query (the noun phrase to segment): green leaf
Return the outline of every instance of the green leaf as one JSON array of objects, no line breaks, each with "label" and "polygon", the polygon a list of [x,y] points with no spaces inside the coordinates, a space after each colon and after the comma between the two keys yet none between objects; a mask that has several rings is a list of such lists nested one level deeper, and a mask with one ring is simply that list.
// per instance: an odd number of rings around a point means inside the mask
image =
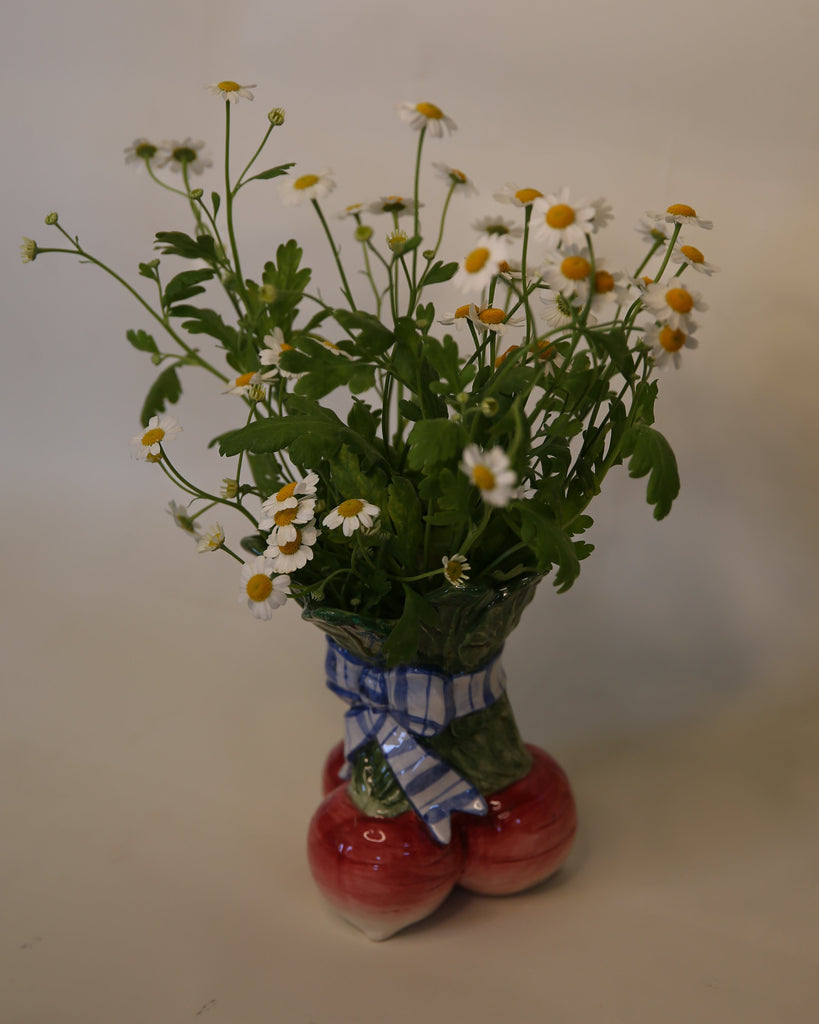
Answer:
[{"label": "green leaf", "polygon": [[238,349],[240,336],[235,329],[224,323],[220,315],[211,309],[185,305],[176,305],[169,311],[171,315],[177,317],[190,317],[181,326],[191,334],[206,334],[223,342],[226,348],[233,353]]},{"label": "green leaf", "polygon": [[176,403],[181,396],[182,390],[176,369],[172,366],[161,373],[148,392],[141,411],[141,422],[144,428],[152,417],[166,410],[166,403]]},{"label": "green leaf", "polygon": [[370,441],[374,441],[380,420],[381,412],[374,412],[368,404],[360,399],[354,398],[353,403],[347,417],[348,426],[358,434]]},{"label": "green leaf", "polygon": [[423,413],[416,403],[404,399],[400,399],[398,405],[399,411],[404,418],[410,421],[415,422],[423,419]]},{"label": "green leaf", "polygon": [[335,318],[344,329],[354,336],[356,353],[365,358],[371,359],[379,356],[386,352],[395,342],[395,335],[383,325],[379,319],[371,314],[338,309],[334,311]]},{"label": "green leaf", "polygon": [[217,215],[220,208],[221,203],[221,199],[219,194],[214,191],[211,195],[213,214],[214,220]]},{"label": "green leaf", "polygon": [[286,174],[288,170],[294,166],[294,163],[289,163],[266,170],[244,180],[242,184],[246,184],[251,181],[256,180],[268,180]]},{"label": "green leaf", "polygon": [[411,572],[417,571],[419,556],[423,543],[423,511],[416,490],[411,481],[404,477],[395,476],[388,486],[387,512],[395,530],[395,537],[390,546],[390,553]]},{"label": "green leaf", "polygon": [[198,269],[181,272],[169,281],[165,289],[163,297],[163,306],[167,308],[176,302],[181,302],[205,291],[200,282],[212,279],[215,272],[210,269]]},{"label": "green leaf", "polygon": [[428,473],[436,468],[460,456],[468,441],[468,436],[462,424],[447,418],[416,421],[408,437],[410,448],[408,460],[411,469],[422,470]]},{"label": "green leaf", "polygon": [[411,663],[417,654],[420,628],[422,621],[434,627],[439,617],[433,606],[408,586],[404,585],[405,598],[403,612],[384,643],[383,652],[389,666]]},{"label": "green leaf", "polygon": [[358,455],[348,444],[343,443],[338,448],[336,453],[327,456],[331,471],[331,478],[333,486],[342,499],[353,498],[361,498],[374,504],[382,511],[386,508],[388,500],[386,475],[378,469],[363,469]]},{"label": "green leaf", "polygon": [[554,518],[549,511],[532,502],[523,501],[516,505],[514,511],[520,520],[520,538],[534,551],[537,558],[539,572],[546,572],[554,565],[559,566],[553,583],[560,593],[568,590],[580,572],[579,560],[576,547],[567,533]]},{"label": "green leaf", "polygon": [[142,330],[127,330],[126,335],[127,339],[133,347],[140,351],[148,352],[152,354],[159,354],[159,350],[153,337]]},{"label": "green leaf", "polygon": [[456,262],[445,263],[441,261],[437,261],[427,272],[423,278],[423,286],[428,285],[442,283],[448,281],[454,276],[458,269],[459,264]]},{"label": "green leaf", "polygon": [[681,488],[676,459],[669,443],[659,431],[644,424],[636,424],[627,431],[623,439],[622,449],[624,456],[629,457],[629,475],[637,479],[649,473],[647,488],[647,502],[654,506],[654,517],[659,520],[667,515]]},{"label": "green leaf", "polygon": [[622,328],[618,326],[608,331],[598,330],[585,330],[585,335],[591,345],[599,351],[601,350],[609,356],[613,364],[626,380],[631,380],[635,372],[633,358],[628,346],[626,335]]},{"label": "green leaf", "polygon": [[215,246],[213,237],[209,235],[200,235],[195,240],[183,232],[157,232],[155,237],[158,244],[154,247],[164,254],[176,255],[188,259],[203,259],[211,263],[216,263]]}]

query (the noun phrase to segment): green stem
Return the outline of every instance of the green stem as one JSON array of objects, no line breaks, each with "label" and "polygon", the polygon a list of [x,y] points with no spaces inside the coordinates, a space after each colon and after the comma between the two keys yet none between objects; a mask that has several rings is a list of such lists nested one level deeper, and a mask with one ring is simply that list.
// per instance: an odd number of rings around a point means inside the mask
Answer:
[{"label": "green stem", "polygon": [[311,202],[319,218],[329,242],[342,282],[342,289],[349,304],[352,311],[357,310],[340,258],[338,249],[335,243],[328,224],[317,200],[312,199]]}]

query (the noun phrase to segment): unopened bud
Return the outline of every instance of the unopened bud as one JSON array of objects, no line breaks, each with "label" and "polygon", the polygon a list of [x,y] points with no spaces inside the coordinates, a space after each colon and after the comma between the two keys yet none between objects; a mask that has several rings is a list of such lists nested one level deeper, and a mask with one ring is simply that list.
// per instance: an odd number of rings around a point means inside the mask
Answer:
[{"label": "unopened bud", "polygon": [[429,261],[433,259],[435,255],[435,251],[428,249],[422,252],[422,255],[425,260]]},{"label": "unopened bud", "polygon": [[223,478],[220,491],[222,498],[231,499],[237,496],[238,490],[238,482],[236,479],[228,478]]},{"label": "unopened bud", "polygon": [[189,194],[190,198],[195,201],[201,199],[203,195],[203,189],[199,188],[191,190]]},{"label": "unopened bud", "polygon": [[404,230],[396,229],[388,235],[386,239],[388,246],[392,252],[400,255],[403,251],[409,238]]},{"label": "unopened bud", "polygon": [[278,293],[276,288],[270,284],[262,284],[258,290],[258,297],[261,302],[268,304],[275,302]]},{"label": "unopened bud", "polygon": [[480,408],[483,415],[488,418],[494,417],[497,414],[499,407],[497,400],[491,397],[489,397],[482,400]]},{"label": "unopened bud", "polygon": [[52,225],[56,224],[58,220],[58,216],[57,212],[50,212],[45,218],[45,225]]},{"label": "unopened bud", "polygon": [[285,110],[279,107],[276,107],[269,111],[268,116],[269,123],[275,127],[283,125],[285,121]]},{"label": "unopened bud", "polygon": [[356,240],[363,243],[369,241],[373,233],[373,229],[367,225],[359,225],[354,232],[354,236]]}]

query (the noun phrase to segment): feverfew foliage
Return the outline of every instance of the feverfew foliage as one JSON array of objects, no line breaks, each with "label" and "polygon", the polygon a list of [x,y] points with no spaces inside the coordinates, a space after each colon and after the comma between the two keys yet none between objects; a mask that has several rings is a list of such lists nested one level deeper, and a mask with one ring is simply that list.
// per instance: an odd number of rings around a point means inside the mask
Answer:
[{"label": "feverfew foliage", "polygon": [[[146,294],[87,251],[51,212],[45,220],[68,244],[44,248],[26,237],[20,250],[24,263],[46,253],[66,253],[101,268],[131,292],[145,314],[142,325],[126,331],[128,342],[159,368],[140,413],[143,431],[132,440],[136,456],[157,466],[189,499],[170,511],[201,552],[223,551],[242,563],[240,598],[260,620],[291,598],[310,608],[336,608],[396,622],[386,649],[390,661],[412,660],[419,626],[436,618],[430,595],[446,588],[498,587],[549,574],[560,592],[571,586],[592,546],[582,538],[592,522],[587,510],[610,470],[625,461],[633,477],[647,477],[647,497],[657,519],[667,515],[680,487],[672,448],[654,425],[658,368],[696,345],[692,315],[708,307],[679,277],[689,268],[709,278],[715,269],[680,232],[711,227],[684,203],[647,216],[638,229],[647,249],[632,274],[612,268],[598,254],[597,235],[613,215],[604,199],[579,199],[567,188],[504,185],[494,196],[507,207],[473,220],[475,240],[467,253],[449,252],[443,239],[452,197],[468,200],[477,188],[464,170],[436,161],[437,195],[419,195],[425,139],[443,140],[457,126],[435,103],[402,103],[397,112],[416,134],[413,196],[381,195],[340,210],[347,267],[322,205],[337,187],[332,171],[284,163],[258,170],[260,155],[286,118],[280,107],[268,113],[261,143],[237,175],[230,144],[232,107],[256,88],[225,80],[207,88],[223,101],[226,131],[221,192],[192,187],[191,179],[213,165],[201,142],[136,140],[126,151],[126,162],[143,166],[154,183],[178,195],[191,219],[191,228],[156,232],[156,256],[138,264]],[[296,240],[277,240],[262,267],[243,267],[233,219],[236,202],[249,184],[257,197],[275,177],[281,202],[314,210],[334,256],[338,281],[316,287]],[[210,374],[227,423],[213,445],[234,462],[217,487],[201,487],[187,478],[168,455],[167,444],[182,429],[167,409],[180,400],[184,376],[195,367]],[[244,557],[230,546],[220,521],[203,532],[196,520],[218,505],[245,518]],[[263,193],[259,207],[266,212],[272,197]]]}]

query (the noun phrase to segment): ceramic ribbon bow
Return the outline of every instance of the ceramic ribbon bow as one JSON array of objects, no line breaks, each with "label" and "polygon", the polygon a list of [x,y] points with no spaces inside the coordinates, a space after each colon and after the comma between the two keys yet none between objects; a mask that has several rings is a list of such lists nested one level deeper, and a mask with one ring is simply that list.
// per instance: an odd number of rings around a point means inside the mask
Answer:
[{"label": "ceramic ribbon bow", "polygon": [[345,715],[345,757],[349,763],[361,746],[372,739],[376,740],[387,762],[410,803],[439,842],[448,843],[451,837],[450,813],[455,810],[483,816],[489,811],[486,802],[474,786],[439,757],[419,744],[413,736],[434,736],[441,732],[453,719],[487,707],[505,692],[505,676],[499,656],[477,671],[450,676],[436,671],[408,666],[382,669],[359,660],[328,637],[326,664],[327,686],[350,706]]}]

